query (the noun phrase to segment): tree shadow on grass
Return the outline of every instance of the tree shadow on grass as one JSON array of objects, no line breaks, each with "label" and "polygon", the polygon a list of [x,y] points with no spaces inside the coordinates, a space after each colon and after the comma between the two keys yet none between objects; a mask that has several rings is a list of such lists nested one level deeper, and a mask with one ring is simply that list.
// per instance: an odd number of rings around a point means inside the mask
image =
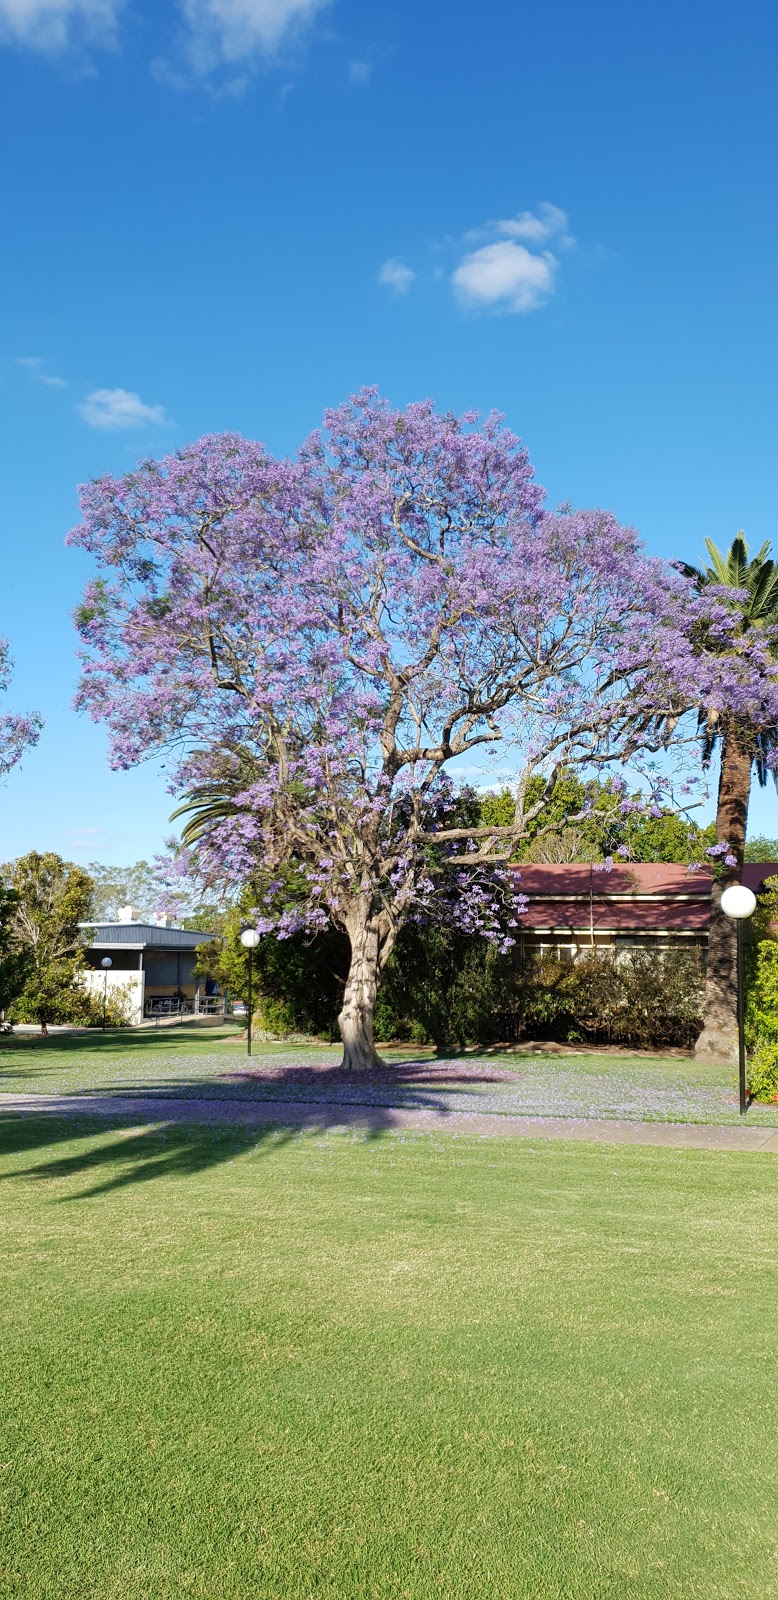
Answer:
[{"label": "tree shadow on grass", "polygon": [[17,1067],[7,1064],[31,1058],[39,1063],[35,1070],[40,1071],[40,1058],[49,1055],[79,1056],[85,1053],[98,1056],[135,1055],[141,1053],[164,1053],[195,1044],[198,1048],[207,1043],[214,1051],[226,1046],[230,1051],[245,1042],[245,1033],[237,1023],[210,1028],[191,1023],[182,1025],[168,1025],[159,1029],[92,1029],[46,1036],[11,1034],[0,1037],[0,1059],[3,1075],[13,1075]]},{"label": "tree shadow on grass", "polygon": [[[158,1178],[193,1177],[264,1143],[281,1144],[290,1136],[289,1131],[277,1133],[275,1129],[167,1123],[139,1129],[136,1120],[95,1117],[0,1115],[0,1156],[26,1154],[50,1149],[57,1144],[88,1140],[90,1144],[74,1153],[45,1159],[0,1175],[0,1183],[16,1180],[60,1180],[82,1176],[93,1180],[87,1188],[60,1198],[66,1202],[85,1199]],[[100,1137],[98,1146],[91,1142]]]},{"label": "tree shadow on grass", "polygon": [[314,1068],[276,1068],[260,1077],[229,1073],[219,1084],[217,1098],[208,1098],[213,1082],[189,1079],[142,1086],[78,1092],[50,1099],[48,1110],[35,1103],[47,1097],[31,1096],[25,1105],[0,1111],[0,1155],[21,1155],[82,1139],[91,1141],[86,1148],[59,1158],[54,1156],[0,1176],[0,1182],[16,1178],[40,1180],[87,1176],[95,1181],[68,1199],[83,1199],[161,1177],[191,1177],[230,1160],[250,1149],[271,1155],[297,1136],[347,1129],[374,1140],[403,1125],[397,1114],[407,1110],[450,1114],[452,1109],[441,1090],[460,1087],[473,1079],[451,1064],[406,1063],[384,1074],[359,1076]]}]

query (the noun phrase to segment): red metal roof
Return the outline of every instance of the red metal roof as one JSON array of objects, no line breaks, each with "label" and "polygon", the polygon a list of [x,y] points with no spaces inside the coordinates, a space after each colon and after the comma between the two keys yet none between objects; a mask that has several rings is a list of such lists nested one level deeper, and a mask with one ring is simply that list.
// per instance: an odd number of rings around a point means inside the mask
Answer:
[{"label": "red metal roof", "polygon": [[769,862],[765,863],[745,863],[742,872],[742,882],[754,892],[758,891],[765,879],[774,875],[778,875],[778,862]]},{"label": "red metal roof", "polygon": [[[712,871],[706,867],[691,872],[683,865],[644,863],[616,863],[610,871],[587,864],[526,864],[516,865],[517,891],[528,896],[528,905],[520,924],[525,930],[575,930],[584,934],[594,931],[706,933],[709,924]],[[746,864],[742,877],[747,885],[757,891],[764,878],[778,872],[778,863]]]},{"label": "red metal roof", "polygon": [[599,897],[625,894],[669,896],[689,895],[708,897],[713,882],[711,869],[703,867],[691,872],[685,865],[646,863],[615,863],[612,869],[584,864],[545,864],[524,863],[516,865],[519,892],[534,895],[589,896],[590,890]]},{"label": "red metal roof", "polygon": [[595,895],[591,908],[588,896],[573,900],[561,900],[532,897],[521,919],[521,927],[526,930],[563,929],[589,933],[592,925],[595,931],[636,932],[707,932],[710,915],[710,905],[708,899],[686,900],[600,900]]}]

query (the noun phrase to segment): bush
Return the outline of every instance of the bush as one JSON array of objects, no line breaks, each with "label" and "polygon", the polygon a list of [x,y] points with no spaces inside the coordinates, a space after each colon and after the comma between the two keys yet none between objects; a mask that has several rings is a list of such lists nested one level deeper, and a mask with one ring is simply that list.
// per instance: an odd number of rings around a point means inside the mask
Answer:
[{"label": "bush", "polygon": [[386,969],[376,1005],[375,1034],[378,1039],[403,1039],[415,1043],[432,1043],[441,1051],[504,1037],[506,1027],[514,1024],[517,1005],[515,968],[510,956],[501,956],[489,941],[444,927],[408,925],[402,930]]},{"label": "bush", "polygon": [[703,967],[698,952],[677,951],[657,952],[636,950],[619,956],[597,952],[584,954],[572,963],[559,963],[551,953],[535,959],[525,970],[519,981],[520,1027],[524,1036],[563,1039],[569,1042],[622,1043],[642,1048],[692,1045],[702,1025]]},{"label": "bush", "polygon": [[747,986],[746,1027],[747,1041],[751,1049],[764,1042],[778,1045],[778,941],[773,938],[766,938],[758,942],[749,962],[749,980]]},{"label": "bush", "polygon": [[[81,1027],[101,1027],[103,1023],[103,1007],[102,996],[81,986],[77,975],[68,983],[63,983],[56,991],[56,1011],[51,1003],[46,1021]],[[105,1016],[106,1025],[110,1027],[123,1027],[129,1024],[131,990],[129,985],[122,988],[115,985],[109,990]],[[30,997],[23,991],[7,1010],[10,1023],[35,1023],[40,1021],[40,1001],[38,992]]]},{"label": "bush", "polygon": [[778,1041],[759,1043],[748,1071],[748,1092],[755,1101],[778,1103]]}]

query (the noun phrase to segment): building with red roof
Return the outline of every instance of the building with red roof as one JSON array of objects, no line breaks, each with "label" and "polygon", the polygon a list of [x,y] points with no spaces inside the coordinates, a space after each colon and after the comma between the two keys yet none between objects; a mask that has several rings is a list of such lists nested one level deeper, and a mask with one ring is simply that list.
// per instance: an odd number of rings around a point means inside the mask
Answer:
[{"label": "building with red roof", "polygon": [[[640,949],[665,950],[671,948],[698,949],[703,955],[707,947],[713,877],[710,868],[691,870],[683,865],[618,862],[610,870],[599,864],[546,864],[524,863],[515,868],[518,892],[527,896],[528,904],[520,922],[519,951],[524,960],[536,953],[553,951],[559,959],[571,960],[588,950],[616,952]],[[741,880],[758,893],[765,879],[778,872],[778,862],[745,865]]]}]

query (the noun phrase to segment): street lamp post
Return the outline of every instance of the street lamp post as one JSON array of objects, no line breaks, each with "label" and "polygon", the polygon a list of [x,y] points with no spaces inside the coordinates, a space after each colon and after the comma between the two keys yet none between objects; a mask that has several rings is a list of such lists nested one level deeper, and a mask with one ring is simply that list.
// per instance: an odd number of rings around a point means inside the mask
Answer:
[{"label": "street lamp post", "polygon": [[104,1032],[106,1028],[107,996],[107,983],[108,971],[112,966],[112,958],[106,957],[101,959],[101,966],[104,971],[104,985],[103,1004],[102,1027]]},{"label": "street lamp post", "polygon": [[255,929],[245,928],[240,935],[240,941],[247,953],[248,973],[248,1015],[247,1038],[247,1053],[250,1058],[252,1054],[252,986],[253,952],[260,942],[260,935]]},{"label": "street lamp post", "polygon": [[726,889],[721,895],[721,909],[736,925],[737,953],[737,1008],[738,1032],[740,1114],[744,1115],[747,1110],[745,1027],[744,941],[743,934],[744,923],[753,913],[757,904],[755,894],[743,884],[735,884]]}]

